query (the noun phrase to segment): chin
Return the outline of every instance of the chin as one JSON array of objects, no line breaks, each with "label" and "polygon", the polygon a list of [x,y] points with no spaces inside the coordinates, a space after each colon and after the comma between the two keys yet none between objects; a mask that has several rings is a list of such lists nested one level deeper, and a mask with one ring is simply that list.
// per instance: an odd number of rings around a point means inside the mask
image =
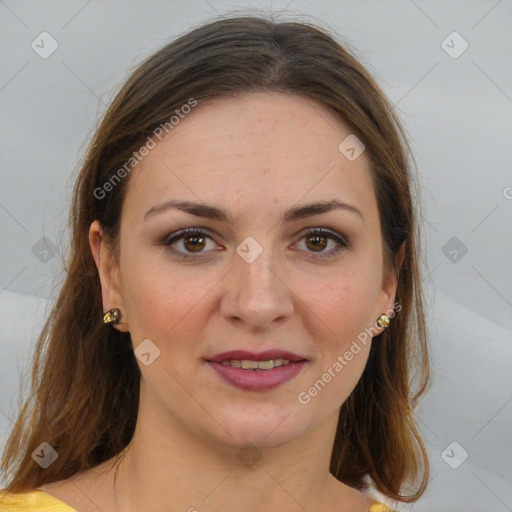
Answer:
[{"label": "chin", "polygon": [[293,410],[287,410],[281,406],[276,410],[264,410],[260,407],[252,413],[246,411],[237,413],[233,411],[226,417],[219,419],[223,427],[217,433],[221,435],[220,442],[231,448],[236,447],[240,448],[249,443],[261,448],[274,448],[285,444],[305,434],[308,429],[307,422],[301,421],[305,418],[298,418],[299,414]]}]

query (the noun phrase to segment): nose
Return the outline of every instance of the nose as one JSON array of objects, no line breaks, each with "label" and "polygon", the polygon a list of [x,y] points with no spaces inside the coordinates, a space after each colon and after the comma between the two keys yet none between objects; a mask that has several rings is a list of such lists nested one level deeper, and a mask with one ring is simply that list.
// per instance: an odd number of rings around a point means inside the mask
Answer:
[{"label": "nose", "polygon": [[233,267],[226,277],[225,283],[226,291],[223,295],[220,306],[222,317],[231,323],[235,323],[249,331],[261,331],[267,329],[274,323],[283,323],[294,313],[294,304],[292,290],[287,286],[286,278],[282,269],[267,251],[263,251],[257,259],[249,263],[234,253],[233,258]]}]

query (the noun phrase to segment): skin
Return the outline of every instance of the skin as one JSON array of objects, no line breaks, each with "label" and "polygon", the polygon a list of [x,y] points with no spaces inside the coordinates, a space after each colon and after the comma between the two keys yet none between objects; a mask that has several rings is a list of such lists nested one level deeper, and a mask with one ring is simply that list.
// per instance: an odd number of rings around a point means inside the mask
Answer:
[{"label": "skin", "polygon": [[[101,278],[104,311],[117,307],[122,311],[122,322],[113,328],[130,332],[134,348],[148,338],[161,352],[148,367],[137,360],[142,373],[139,415],[135,435],[119,465],[114,496],[114,459],[68,480],[49,484],[41,488],[75,507],[79,512],[120,510],[127,512],[144,510],[150,502],[152,511],[336,511],[367,511],[369,499],[329,475],[329,460],[340,407],[355,386],[365,367],[371,344],[361,345],[361,350],[306,406],[297,400],[298,393],[309,389],[363,331],[394,306],[396,274],[384,272],[379,215],[366,152],[351,163],[337,148],[352,130],[322,105],[300,97],[275,93],[253,93],[201,102],[132,172],[122,213],[118,250],[111,251],[102,239],[100,223],[94,222],[90,229],[90,244]],[[270,391],[244,391],[226,383],[204,362],[209,356],[238,348],[257,352],[272,348],[293,351],[308,361],[297,377]],[[191,201],[224,207],[232,215],[232,221],[217,221],[170,208],[143,219],[146,211],[171,199]],[[345,208],[288,222],[280,220],[284,211],[299,205],[335,199],[354,206],[361,216]],[[196,259],[179,259],[161,240],[171,233],[190,227],[204,228],[208,236],[199,253],[190,252],[191,245],[178,240],[171,247]],[[333,255],[337,242],[328,238],[318,251],[303,232],[307,228],[327,228],[349,240],[349,246]],[[235,249],[250,235],[264,250],[251,264],[240,257]],[[248,441],[256,446],[261,458],[252,468],[242,464],[237,454]]]}]

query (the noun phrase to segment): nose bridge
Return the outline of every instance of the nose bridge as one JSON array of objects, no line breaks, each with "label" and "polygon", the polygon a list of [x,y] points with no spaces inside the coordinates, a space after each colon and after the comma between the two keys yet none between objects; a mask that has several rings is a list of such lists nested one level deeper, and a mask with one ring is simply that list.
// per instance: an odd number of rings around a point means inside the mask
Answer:
[{"label": "nose bridge", "polygon": [[284,276],[279,275],[283,270],[271,248],[258,249],[254,243],[250,240],[240,244],[237,249],[237,254],[233,255],[233,269],[228,286],[228,290],[222,301],[222,314],[227,319],[241,321],[252,329],[260,329],[266,327],[274,320],[290,316],[293,312],[293,302],[290,290],[283,284]]},{"label": "nose bridge", "polygon": [[257,294],[259,293],[276,292],[275,288],[276,274],[276,266],[275,257],[269,248],[262,253],[252,262],[248,262],[242,259],[236,263],[238,276],[243,282],[243,288]]}]

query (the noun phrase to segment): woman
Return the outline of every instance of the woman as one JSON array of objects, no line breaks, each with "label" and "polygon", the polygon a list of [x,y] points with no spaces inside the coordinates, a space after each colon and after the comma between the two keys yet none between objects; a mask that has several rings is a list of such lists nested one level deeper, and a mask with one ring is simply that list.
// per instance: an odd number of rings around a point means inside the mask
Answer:
[{"label": "woman", "polygon": [[311,25],[243,16],[209,23],[168,44],[137,68],[114,100],[93,138],[74,189],[71,252],[65,283],[39,341],[33,369],[33,393],[21,411],[5,449],[2,467],[9,480],[1,501],[0,510],[122,511],[309,510],[360,512],[390,510],[369,497],[372,486],[390,499],[413,502],[423,494],[428,478],[428,460],[412,412],[429,379],[419,264],[419,237],[404,133],[389,103],[365,69],[329,34]]}]

